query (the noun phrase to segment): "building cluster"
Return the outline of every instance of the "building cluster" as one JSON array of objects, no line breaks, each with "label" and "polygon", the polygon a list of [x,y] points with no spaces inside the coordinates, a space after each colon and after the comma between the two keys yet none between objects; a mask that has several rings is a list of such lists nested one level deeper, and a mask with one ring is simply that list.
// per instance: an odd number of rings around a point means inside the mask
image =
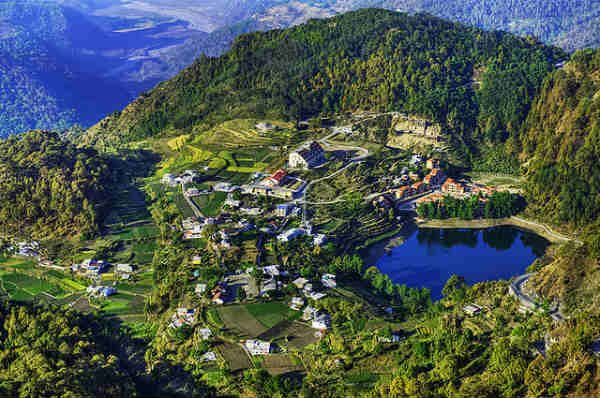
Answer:
[{"label": "building cluster", "polygon": [[40,246],[38,242],[34,241],[30,242],[20,242],[13,246],[13,250],[17,255],[25,257],[29,257],[38,258],[40,257],[39,252]]},{"label": "building cluster", "polygon": [[85,259],[82,263],[78,264],[73,264],[71,268],[72,271],[82,273],[88,276],[97,277],[108,270],[109,264],[103,260],[89,259]]},{"label": "building cluster", "polygon": [[311,323],[311,327],[318,330],[323,331],[328,330],[331,326],[331,316],[327,313],[316,309],[310,306],[308,306],[304,309],[302,318],[303,320]]},{"label": "building cluster", "polygon": [[246,340],[244,344],[245,347],[252,356],[263,355],[267,355],[271,353],[271,343],[266,341],[258,340],[250,339],[252,340]]},{"label": "building cluster", "polygon": [[298,198],[306,185],[305,181],[291,175],[281,168],[276,171],[262,180],[242,186],[242,193],[257,196],[262,196],[278,198],[286,200],[292,200]]},{"label": "building cluster", "polygon": [[171,318],[171,321],[169,325],[170,328],[175,329],[181,328],[183,326],[192,326],[196,321],[196,309],[190,309],[181,307],[176,309],[176,311]]},{"label": "building cluster", "polygon": [[171,187],[175,187],[183,184],[187,184],[195,182],[197,180],[198,176],[197,172],[193,170],[185,170],[184,172],[176,176],[170,173],[165,173],[160,181],[165,185]]},{"label": "building cluster", "polygon": [[117,289],[115,287],[111,286],[89,286],[86,290],[87,294],[91,297],[103,297],[105,298],[113,295],[117,293]]}]

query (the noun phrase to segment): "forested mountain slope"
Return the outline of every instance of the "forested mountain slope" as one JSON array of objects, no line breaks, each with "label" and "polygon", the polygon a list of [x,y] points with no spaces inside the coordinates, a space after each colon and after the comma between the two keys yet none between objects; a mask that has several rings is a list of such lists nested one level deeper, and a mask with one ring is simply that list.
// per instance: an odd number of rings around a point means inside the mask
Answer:
[{"label": "forested mountain slope", "polygon": [[600,50],[577,52],[564,68],[551,74],[544,83],[542,92],[535,102],[525,124],[522,138],[523,152],[522,157],[525,162],[529,181],[527,195],[530,211],[534,216],[556,224],[569,225],[572,229],[581,231],[580,238],[586,244],[581,247],[566,247],[554,262],[540,270],[532,284],[545,297],[560,300],[569,312],[580,311],[587,308],[597,311],[600,304],[597,293],[600,289],[600,272],[597,265],[600,253]]},{"label": "forested mountain slope", "polygon": [[107,198],[106,191],[110,173],[106,164],[93,149],[78,149],[74,145],[61,140],[57,134],[36,131],[0,141],[0,230],[2,234],[32,237],[45,240],[63,236],[89,236],[97,232],[101,212]]},{"label": "forested mountain slope", "polygon": [[127,102],[131,95],[121,85],[101,76],[95,68],[104,61],[85,54],[82,48],[87,42],[97,45],[105,39],[103,33],[87,21],[84,16],[71,10],[66,10],[51,3],[38,4],[28,1],[18,2],[11,1],[0,4],[0,137],[32,129],[61,129],[76,123],[88,125],[97,121],[100,117]]},{"label": "forested mountain slope", "polygon": [[[545,76],[562,56],[561,51],[530,40],[498,32],[487,32],[423,15],[414,16],[377,9],[366,9],[323,20],[314,20],[294,28],[240,36],[230,51],[219,58],[203,57],[176,77],[140,97],[121,112],[113,114],[89,130],[83,141],[102,147],[114,146],[148,137],[176,132],[197,132],[219,121],[240,117],[267,117],[300,120],[311,116],[361,110],[389,111],[396,110],[427,116],[441,122],[451,134],[454,144],[466,156],[472,152],[474,140],[503,141],[516,134]],[[474,75],[477,70],[481,76],[481,89],[474,89]]]},{"label": "forested mountain slope", "polygon": [[553,72],[544,83],[541,94],[534,103],[525,124],[522,139],[524,160],[528,161],[527,166],[530,178],[530,201],[538,205],[540,214],[552,214],[554,222],[568,222],[578,225],[594,223],[600,217],[600,165],[597,161],[600,157],[600,50],[577,52],[564,68]]}]

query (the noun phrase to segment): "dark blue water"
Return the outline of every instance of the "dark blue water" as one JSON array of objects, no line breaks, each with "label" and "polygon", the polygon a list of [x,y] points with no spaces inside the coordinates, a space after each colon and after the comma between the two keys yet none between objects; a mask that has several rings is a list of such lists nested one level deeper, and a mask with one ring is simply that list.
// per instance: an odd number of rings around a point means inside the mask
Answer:
[{"label": "dark blue water", "polygon": [[548,244],[545,239],[537,235],[512,227],[505,226],[485,229],[418,229],[401,245],[382,255],[376,262],[376,266],[396,283],[405,284],[410,287],[430,288],[433,300],[441,299],[441,291],[447,280],[453,274],[463,276],[469,284],[483,281],[505,279],[522,274],[535,259],[543,254]]}]

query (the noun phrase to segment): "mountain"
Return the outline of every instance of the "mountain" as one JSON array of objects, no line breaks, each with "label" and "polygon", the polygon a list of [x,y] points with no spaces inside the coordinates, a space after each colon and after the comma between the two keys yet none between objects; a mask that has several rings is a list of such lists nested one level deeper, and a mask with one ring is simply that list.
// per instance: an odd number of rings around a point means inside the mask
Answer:
[{"label": "mountain", "polygon": [[600,288],[600,273],[597,268],[600,255],[600,160],[600,50],[577,51],[564,67],[552,73],[545,81],[541,93],[534,103],[524,126],[522,137],[522,159],[526,161],[528,181],[527,195],[530,213],[539,218],[580,231],[580,237],[586,244],[579,247],[567,247],[558,255],[556,260],[540,270],[531,282],[537,293],[552,300],[559,300],[570,313],[598,307],[598,292]]},{"label": "mountain", "polygon": [[388,0],[384,1],[344,0],[316,1],[310,0],[224,0],[8,0],[0,5],[0,136],[32,129],[63,129],[74,124],[91,125],[109,113],[122,107],[140,93],[173,76],[190,64],[201,54],[216,56],[227,50],[239,34],[255,31],[289,27],[314,18],[322,18],[363,7],[379,7],[410,12],[424,12],[481,27],[535,35],[545,42],[557,44],[568,50],[598,46],[600,5],[592,0],[576,2],[561,0],[527,2],[520,0],[512,2],[509,8],[502,1],[454,0],[440,2],[429,0]]},{"label": "mountain", "polygon": [[456,147],[467,158],[474,153],[474,141],[502,142],[518,134],[518,129],[546,75],[563,55],[559,49],[545,46],[535,41],[499,32],[488,32],[424,15],[411,16],[379,9],[365,9],[324,20],[314,20],[294,28],[239,36],[230,51],[218,58],[203,57],[173,79],[163,83],[137,99],[123,110],[108,117],[87,132],[83,141],[102,147],[111,147],[152,136],[203,131],[206,127],[231,118],[259,117],[295,120],[350,111],[402,111],[428,117],[442,124]]}]

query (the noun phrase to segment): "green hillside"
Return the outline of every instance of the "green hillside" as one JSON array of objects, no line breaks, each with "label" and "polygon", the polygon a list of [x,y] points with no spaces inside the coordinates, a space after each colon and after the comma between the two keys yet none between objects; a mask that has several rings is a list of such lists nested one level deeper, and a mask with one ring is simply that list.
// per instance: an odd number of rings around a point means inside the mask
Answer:
[{"label": "green hillside", "polygon": [[296,120],[348,111],[369,110],[384,111],[395,110],[426,116],[442,123],[465,158],[475,152],[474,143],[478,141],[501,142],[516,134],[545,76],[563,55],[560,50],[505,33],[487,32],[423,15],[412,16],[383,10],[365,9],[325,20],[315,20],[294,28],[240,36],[229,52],[218,58],[203,57],[173,79],[144,94],[122,111],[110,116],[89,130],[83,141],[101,147],[109,147],[153,136],[197,132],[224,120],[249,117]]},{"label": "green hillside", "polygon": [[7,233],[32,236],[37,239],[47,239],[61,236],[90,235],[97,232],[100,214],[106,204],[106,188],[110,176],[107,165],[93,149],[80,149],[60,139],[57,134],[36,131],[0,141],[0,170],[3,177],[0,181],[0,230],[3,235]]}]

